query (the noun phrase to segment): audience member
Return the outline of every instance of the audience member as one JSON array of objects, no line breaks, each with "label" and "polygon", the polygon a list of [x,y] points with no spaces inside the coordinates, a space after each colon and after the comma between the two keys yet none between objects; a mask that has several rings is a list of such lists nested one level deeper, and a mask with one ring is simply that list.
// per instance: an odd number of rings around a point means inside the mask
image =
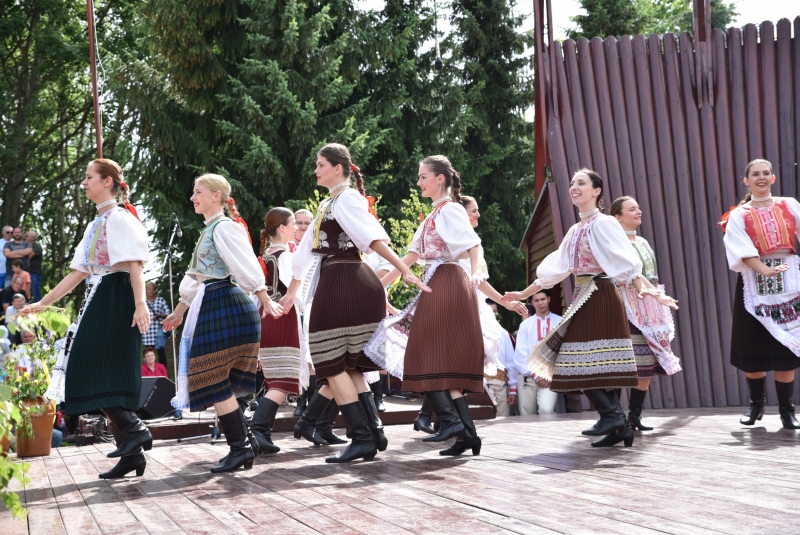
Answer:
[{"label": "audience member", "polygon": [[543,290],[533,295],[532,298],[535,314],[523,321],[519,328],[513,366],[513,370],[509,373],[510,399],[511,404],[517,403],[521,415],[542,414],[554,414],[558,395],[545,386],[548,384],[539,378],[532,375],[527,363],[527,358],[534,346],[560,323],[561,317],[550,312],[550,294],[548,290]]},{"label": "audience member", "polygon": [[313,215],[308,209],[301,209],[295,212],[295,224],[296,228],[294,236],[294,242],[295,246],[299,245],[302,238],[306,232],[310,227],[313,220]]},{"label": "audience member", "polygon": [[[2,229],[2,235],[0,238],[0,252],[4,249],[6,243],[12,240],[13,227],[9,226],[4,226]],[[0,289],[4,289],[7,285],[5,284],[6,278],[6,263],[3,256],[3,261],[0,261]]]},{"label": "audience member", "polygon": [[143,362],[141,370],[142,372],[142,377],[156,377],[160,376],[164,377],[168,377],[168,373],[166,367],[162,364],[156,362],[156,353],[153,347],[146,347],[143,352]]},{"label": "audience member", "polygon": [[4,313],[12,303],[14,295],[23,292],[23,278],[13,278],[9,277],[11,283],[9,287],[4,288],[0,294],[0,301],[1,305]]},{"label": "audience member", "polygon": [[25,343],[23,338],[19,330],[20,327],[16,317],[18,313],[26,305],[26,300],[24,296],[18,293],[13,296],[12,301],[12,305],[6,309],[5,318],[5,324],[9,327],[13,325],[18,331],[12,335],[10,327],[8,337],[12,345],[12,346],[21,343]]},{"label": "audience member", "polygon": [[31,295],[30,291],[31,285],[31,278],[29,273],[23,270],[23,263],[21,259],[16,259],[11,263],[12,271],[12,278],[21,278],[23,287],[22,292],[29,301]]},{"label": "audience member", "polygon": [[[513,369],[514,349],[514,340],[506,330],[499,341],[499,349],[497,357],[499,362],[505,369],[498,369],[498,373],[494,376],[485,376],[487,386],[493,397],[496,404],[496,416],[510,416],[508,374],[509,370]],[[489,299],[486,302],[497,317],[497,305]]]},{"label": "audience member", "polygon": [[30,275],[31,283],[31,290],[30,297],[33,303],[41,300],[42,261],[43,249],[41,245],[37,240],[38,236],[36,232],[31,230],[26,233],[26,240],[31,246],[32,251],[29,257],[29,267],[28,271]]},{"label": "audience member", "polygon": [[29,264],[29,258],[31,245],[23,239],[22,227],[14,227],[12,234],[12,240],[5,243],[3,249],[3,253],[6,259],[6,274],[10,276],[11,270],[12,262],[17,259],[21,260],[23,264],[22,269],[27,271]]},{"label": "audience member", "polygon": [[168,316],[171,311],[164,298],[156,296],[156,284],[151,281],[146,283],[146,303],[150,312],[151,318],[151,322],[147,332],[143,336],[143,347],[151,346],[155,348],[158,355],[158,359],[160,363],[166,366],[167,362],[165,349],[166,345],[166,335],[163,330],[161,321]]}]

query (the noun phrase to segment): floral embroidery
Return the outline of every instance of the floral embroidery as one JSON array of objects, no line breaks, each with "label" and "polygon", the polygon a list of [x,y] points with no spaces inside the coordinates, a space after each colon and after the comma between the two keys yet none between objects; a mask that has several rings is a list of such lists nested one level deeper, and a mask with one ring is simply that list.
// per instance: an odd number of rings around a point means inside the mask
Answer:
[{"label": "floral embroidery", "polygon": [[344,250],[354,248],[356,247],[350,238],[345,232],[340,232],[338,239],[338,244],[340,249]]},{"label": "floral embroidery", "polygon": [[319,233],[319,247],[323,248],[327,248],[331,246],[329,244],[327,241],[327,233],[324,231],[320,230]]},{"label": "floral embroidery", "polygon": [[442,207],[451,201],[445,201],[435,208],[425,219],[422,224],[422,231],[420,239],[420,248],[419,255],[421,259],[429,259],[452,258],[447,245],[436,230],[436,224],[435,219]]},{"label": "floral embroidery", "polygon": [[108,252],[107,233],[107,223],[110,216],[114,209],[112,209],[96,219],[93,224],[92,230],[89,238],[86,242],[85,257],[85,265],[102,266],[109,267],[111,264]]},{"label": "floral embroidery", "polygon": [[[766,277],[760,273],[756,275],[757,291],[759,295],[773,295],[785,293],[785,287],[784,280],[785,276],[784,272],[778,272],[774,277]],[[771,269],[783,264],[782,259],[764,259],[763,262]]]},{"label": "floral embroidery", "polygon": [[789,301],[771,305],[763,304],[755,306],[755,314],[762,317],[769,318],[777,324],[787,324],[796,321],[800,318],[800,297],[796,297]]},{"label": "floral embroidery", "polygon": [[573,273],[580,274],[596,274],[603,273],[603,269],[598,264],[590,248],[588,237],[589,232],[599,217],[599,214],[589,219],[583,226],[576,229],[572,234],[569,248],[570,260]]},{"label": "floral embroidery", "polygon": [[785,249],[795,252],[794,242],[795,226],[795,219],[784,199],[777,199],[770,208],[754,208],[746,206],[741,207],[746,231],[761,257],[776,251]]}]

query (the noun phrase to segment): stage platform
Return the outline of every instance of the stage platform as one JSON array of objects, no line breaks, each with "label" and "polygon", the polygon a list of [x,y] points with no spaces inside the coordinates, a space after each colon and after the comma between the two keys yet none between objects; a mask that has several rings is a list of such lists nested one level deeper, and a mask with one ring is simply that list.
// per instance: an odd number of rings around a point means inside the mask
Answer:
[{"label": "stage platform", "polygon": [[580,432],[596,418],[592,413],[502,418],[477,422],[484,443],[481,456],[439,457],[440,445],[427,443],[407,425],[387,427],[390,447],[373,461],[329,466],[322,458],[338,448],[316,448],[285,433],[275,435],[282,453],[258,458],[252,470],[212,476],[207,470],[228,450],[223,443],[158,441],[149,453],[145,477],[105,482],[96,475],[116,462],[104,456],[112,445],[61,448],[46,458],[30,458],[32,483],[21,493],[30,510],[27,520],[13,521],[7,511],[0,512],[0,533],[32,535],[113,533],[292,534],[400,534],[603,533],[636,534],[675,533],[785,534],[798,532],[797,496],[800,485],[800,433],[781,429],[776,407],[768,407],[768,415],[752,429],[737,424],[742,409],[649,410],[644,417],[656,430],[638,434],[633,448],[592,449]]}]

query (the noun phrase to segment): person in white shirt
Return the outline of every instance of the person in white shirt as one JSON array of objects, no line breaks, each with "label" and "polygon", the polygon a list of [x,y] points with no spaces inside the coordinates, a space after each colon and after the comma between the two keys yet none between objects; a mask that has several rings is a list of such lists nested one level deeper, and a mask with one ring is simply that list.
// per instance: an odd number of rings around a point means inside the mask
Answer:
[{"label": "person in white shirt", "polygon": [[518,404],[520,415],[543,414],[554,414],[558,394],[547,387],[547,382],[532,375],[527,363],[527,359],[533,347],[558,325],[562,318],[550,311],[550,291],[542,290],[531,297],[536,313],[522,322],[519,329],[514,358],[509,371],[510,404]]},{"label": "person in white shirt", "polygon": [[[5,246],[5,244],[11,241],[13,230],[14,229],[10,226],[7,225],[2,228],[2,235],[0,238],[0,251],[2,251]],[[0,261],[0,289],[1,289],[10,285],[11,274],[8,274],[8,284],[5,284],[6,280],[6,262],[1,260]]]}]

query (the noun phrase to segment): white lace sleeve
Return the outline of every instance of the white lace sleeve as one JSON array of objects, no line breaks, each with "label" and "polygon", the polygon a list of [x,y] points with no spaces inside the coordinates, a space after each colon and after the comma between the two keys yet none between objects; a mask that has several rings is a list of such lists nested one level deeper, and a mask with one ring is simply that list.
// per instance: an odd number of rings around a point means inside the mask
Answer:
[{"label": "white lace sleeve", "polygon": [[237,284],[248,294],[266,289],[264,273],[254,253],[246,232],[243,226],[234,222],[224,221],[217,224],[214,230],[213,241],[218,253],[228,268]]},{"label": "white lace sleeve", "polygon": [[759,257],[758,251],[745,229],[745,224],[742,211],[738,209],[734,209],[730,214],[723,239],[726,251],[727,258],[730,269],[735,272],[744,272],[750,269],[743,261],[746,258]]},{"label": "white lace sleeve", "polygon": [[537,268],[536,272],[537,277],[534,283],[544,289],[548,289],[559,283],[571,274],[569,250],[572,234],[575,231],[576,225],[567,232],[558,249],[547,255]]},{"label": "white lace sleeve", "polygon": [[628,286],[634,280],[642,276],[642,262],[635,250],[631,245],[620,223],[614,217],[601,215],[588,232],[589,245],[593,255],[604,272],[613,280],[622,285]]},{"label": "white lace sleeve", "polygon": [[373,241],[382,241],[386,244],[390,243],[390,238],[379,222],[368,212],[368,200],[353,189],[349,189],[342,192],[335,200],[335,218],[344,231],[358,248],[365,253],[371,252],[370,246]]}]

